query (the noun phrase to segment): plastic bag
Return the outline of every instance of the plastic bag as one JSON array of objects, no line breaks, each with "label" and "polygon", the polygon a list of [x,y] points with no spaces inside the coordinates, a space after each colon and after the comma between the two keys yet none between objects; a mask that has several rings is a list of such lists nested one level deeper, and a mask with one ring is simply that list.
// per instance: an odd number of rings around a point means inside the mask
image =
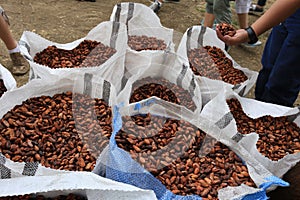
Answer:
[{"label": "plastic bag", "polygon": [[17,87],[17,85],[16,81],[13,76],[4,66],[0,64],[0,79],[2,79],[7,91],[11,90]]},{"label": "plastic bag", "polygon": [[[192,141],[187,138],[196,136],[192,132],[190,127],[185,127],[185,123],[188,122],[206,132],[207,130],[207,136],[205,137],[199,152],[203,156],[208,155],[210,148],[215,146],[218,142],[222,140],[222,137],[212,138],[211,135],[223,135],[222,130],[205,118],[200,117],[196,119],[195,115],[181,106],[173,105],[156,98],[151,98],[144,101],[115,109],[114,132],[110,140],[110,144],[101,155],[101,163],[105,166],[101,169],[105,171],[105,176],[111,179],[129,184],[145,189],[150,189],[155,192],[157,199],[201,199],[200,195],[191,195],[183,196],[174,194],[152,174],[166,175],[164,179],[172,179],[173,173],[171,169],[168,172],[158,171],[164,169],[177,160],[193,154],[193,153],[186,155],[186,151],[176,151],[178,144],[182,144],[184,149],[190,149],[186,146]],[[132,143],[130,139],[134,140],[133,135],[136,133],[132,132],[128,135],[128,140],[136,151],[130,150],[130,153],[119,147],[122,138],[117,137],[121,128],[125,124],[130,127],[129,131],[136,128],[141,125],[138,121],[134,121],[136,115],[139,114],[143,117],[149,118],[148,112],[153,117],[148,123],[150,124],[157,117],[163,117],[162,123],[169,124],[164,117],[180,120],[179,124],[182,129],[186,131],[187,136],[176,134],[174,137],[166,146],[159,146],[157,151],[151,151],[149,156],[148,152],[133,146],[140,144],[144,144],[140,141],[139,143]],[[246,152],[239,151],[244,154],[238,154],[248,168],[248,172],[258,188],[248,186],[244,184],[236,187],[224,187],[218,191],[218,199],[241,199],[247,196],[251,199],[266,199],[266,191],[270,186],[279,185],[286,186],[287,183],[274,176],[269,172],[252,157],[248,156]],[[179,180],[183,181],[191,176],[186,174],[189,169],[185,168],[179,168],[174,172],[182,173],[182,178],[178,175]],[[147,126],[140,134],[149,134],[148,141],[157,133]],[[235,149],[232,145],[237,145],[227,140],[223,140],[228,147]],[[132,122],[125,121],[123,124],[122,117],[131,116]],[[151,169],[151,173],[139,163],[141,163]],[[203,190],[203,197],[206,196],[208,191]],[[183,185],[184,188],[186,184],[177,183],[176,181],[176,186]],[[210,167],[207,166],[199,169],[205,170]],[[152,163],[159,168],[153,169]],[[145,153],[147,157],[141,158]],[[173,187],[172,191],[178,193]],[[184,166],[192,166],[191,163]],[[181,140],[182,136],[186,139]],[[170,156],[173,159],[169,160]],[[218,160],[212,163],[219,162]]]},{"label": "plastic bag", "polygon": [[104,178],[90,172],[66,172],[54,175],[36,176],[26,176],[10,179],[0,179],[0,188],[1,192],[0,197],[16,196],[23,195],[33,194],[35,196],[41,195],[47,198],[52,198],[56,197],[60,195],[65,195],[72,194],[80,196],[85,199],[93,200],[104,199],[102,200],[119,199],[126,200],[139,199],[152,200],[156,199],[153,191],[142,190],[138,188],[129,185]]},{"label": "plastic bag", "polygon": [[[116,104],[116,91],[111,83],[101,78],[88,73],[79,75],[75,73],[63,78],[58,78],[50,80],[34,79],[24,86],[8,92],[0,99],[1,109],[0,108],[1,123],[3,127],[1,134],[4,137],[7,131],[12,134],[8,139],[12,138],[16,134],[34,134],[39,137],[43,129],[60,133],[62,138],[66,137],[67,139],[76,137],[68,136],[72,130],[67,130],[71,127],[75,128],[77,133],[81,139],[82,144],[80,148],[76,147],[69,149],[70,152],[77,148],[76,152],[80,152],[88,142],[99,142],[99,144],[91,147],[91,155],[95,157],[95,162],[100,153],[101,148],[97,148],[102,141],[104,147],[108,144],[109,138],[105,137],[104,133],[109,131],[112,127],[112,122],[106,121],[104,125],[101,119],[106,120],[112,119],[105,107],[103,103],[100,108],[105,111],[98,111],[93,107],[97,104],[92,102],[88,104],[80,101],[85,101],[90,102],[89,97],[102,99],[108,106],[108,108]],[[17,177],[21,175],[50,175],[60,173],[65,170],[59,170],[43,166],[38,162],[13,162],[12,160],[18,160],[16,152],[15,156],[11,156],[10,160],[1,154],[1,166],[3,170],[0,170],[1,178],[10,178]],[[61,104],[59,100],[48,105],[46,99],[43,107],[39,107],[42,109],[41,120],[33,120],[32,114],[25,108],[21,111],[16,112],[22,115],[18,121],[24,121],[24,116],[27,116],[26,121],[14,130],[17,122],[10,118],[10,124],[2,118],[13,109],[18,109],[23,102],[35,97],[52,96],[57,94],[73,92],[67,105],[66,99],[62,99],[63,105],[57,106]],[[73,116],[69,116],[62,108],[70,104],[70,102]],[[68,119],[72,121],[73,125],[69,122],[67,128],[56,119]],[[30,138],[27,138],[29,147],[33,148],[35,141],[35,137],[31,135]],[[54,138],[50,140],[43,137],[45,144],[49,142],[50,148]],[[65,138],[66,143],[65,146],[67,149],[71,147]],[[59,113],[55,113],[50,109],[56,109]],[[98,114],[101,114],[101,118],[97,120]],[[81,94],[79,99],[75,93]],[[7,146],[13,142],[6,142]],[[90,141],[98,138],[99,141]],[[42,154],[36,156],[41,157],[47,150]],[[41,106],[43,104],[34,104]],[[21,140],[25,137],[20,137]],[[40,112],[38,109],[36,112]]]},{"label": "plastic bag", "polygon": [[[50,41],[32,32],[26,31],[21,35],[20,44],[21,51],[29,61],[31,68],[29,80],[36,78],[51,79],[55,76],[65,76],[70,73],[74,72],[83,73],[96,73],[103,78],[113,83],[117,90],[120,89],[121,80],[120,79],[124,70],[124,64],[127,45],[127,31],[125,25],[121,23],[107,21],[99,24],[88,32],[86,36],[70,43],[62,44]],[[93,66],[74,68],[63,68],[53,69],[47,66],[34,62],[34,57],[48,47],[53,45],[61,49],[68,50],[72,50],[85,40],[87,40],[99,42],[106,46],[116,50],[116,52],[103,63],[97,66]],[[91,58],[93,60],[93,51],[83,60],[87,62],[88,66]],[[97,46],[93,49],[97,52]],[[51,61],[55,58],[49,57]],[[91,64],[94,62],[91,59]]]},{"label": "plastic bag", "polygon": [[143,4],[139,3],[128,2],[124,2],[118,4],[114,6],[112,13],[110,17],[110,21],[119,22],[125,24],[127,28],[127,32],[129,36],[135,36],[133,35],[142,36],[155,37],[161,39],[165,42],[166,46],[171,48],[171,50],[174,48],[172,39],[173,37],[173,29],[170,29],[163,26],[162,25],[159,18],[150,8]]},{"label": "plastic bag", "polygon": [[[134,97],[135,93],[141,92],[142,93],[147,94],[146,89],[150,87],[150,83],[156,84],[153,89],[158,91],[153,93],[153,95],[160,95],[160,92],[164,92],[168,94],[165,100],[169,99],[169,102],[175,103],[177,102],[172,100],[173,96],[178,99],[177,103],[186,107],[194,112],[199,114],[202,108],[201,91],[197,81],[196,81],[195,77],[187,67],[181,63],[176,54],[169,52],[158,51],[152,53],[151,60],[147,65],[143,66],[138,65],[138,61],[134,66],[136,67],[127,70],[130,76],[124,73],[123,80],[127,79],[126,84],[118,96],[118,103],[124,103],[124,105],[131,103],[137,99]],[[162,86],[160,90],[156,87]],[[152,93],[152,91],[148,90],[148,93]]]},{"label": "plastic bag", "polygon": [[[269,103],[262,102],[252,99],[241,97],[237,94],[229,90],[228,91],[217,96],[203,108],[201,115],[208,118],[217,123],[222,121],[226,122],[222,127],[226,133],[226,137],[234,141],[239,144],[244,148],[264,166],[272,173],[276,176],[281,177],[300,160],[300,153],[286,153],[286,155],[279,159],[273,159],[259,152],[256,145],[259,138],[264,137],[264,135],[269,138],[271,145],[271,136],[276,134],[276,126],[272,131],[269,126],[275,126],[275,122],[279,126],[281,125],[273,119],[273,123],[263,126],[268,130],[260,132],[261,134],[253,132],[248,134],[242,134],[238,131],[237,122],[233,115],[231,114],[229,106],[226,101],[228,99],[236,99],[240,104],[246,116],[252,119],[257,119],[268,116],[273,117],[287,117],[287,121],[293,122],[295,126],[299,127],[300,121],[299,113],[300,113],[299,108],[291,108]],[[291,134],[290,129],[286,128],[287,133],[280,133],[281,136]],[[298,143],[297,136],[294,141],[291,138],[290,144]],[[266,149],[272,151],[270,146],[268,149]],[[282,150],[274,151],[275,153]],[[285,141],[285,138],[280,139]],[[279,146],[281,143],[277,142]],[[283,150],[281,147],[278,148]]]},{"label": "plastic bag", "polygon": [[[232,58],[225,50],[225,45],[222,41],[217,38],[216,33],[213,29],[208,28],[201,26],[193,26],[188,28],[183,37],[180,43],[178,48],[177,53],[185,64],[191,67],[190,65],[190,61],[188,57],[188,51],[195,49],[200,49],[207,46],[215,47],[223,51],[226,57],[232,61],[232,65],[234,69],[240,70],[246,75],[247,79],[243,82],[234,85],[230,83],[220,80],[211,79],[204,76],[197,76],[200,80],[203,99],[204,104],[205,104],[219,93],[227,88],[231,88],[242,96],[245,96],[254,85],[258,75],[258,73],[242,67],[232,59]],[[220,79],[223,75],[219,74],[218,70],[216,70],[213,75],[216,79]],[[207,55],[205,59],[213,66],[214,61]],[[212,66],[208,69],[211,70]]]},{"label": "plastic bag", "polygon": [[[134,49],[130,48],[131,44],[129,38],[126,52],[125,65],[125,69],[124,74],[130,75],[130,69],[134,68],[138,71],[138,67],[142,67],[148,65],[154,59],[153,54],[157,51],[163,51],[174,52],[173,35],[173,29],[170,29],[163,26],[162,25],[159,18],[150,8],[143,4],[139,3],[128,2],[124,2],[115,5],[111,14],[110,19],[111,21],[118,22],[126,24],[128,36],[128,38],[133,37],[143,37],[147,42],[147,38],[152,38],[152,41],[158,40],[164,44],[160,44],[150,50],[146,41],[144,44],[145,48],[144,51],[142,46],[138,52],[135,47]],[[134,38],[133,41],[137,41]],[[124,79],[123,82],[127,82]],[[152,42],[148,41],[150,44]]]}]

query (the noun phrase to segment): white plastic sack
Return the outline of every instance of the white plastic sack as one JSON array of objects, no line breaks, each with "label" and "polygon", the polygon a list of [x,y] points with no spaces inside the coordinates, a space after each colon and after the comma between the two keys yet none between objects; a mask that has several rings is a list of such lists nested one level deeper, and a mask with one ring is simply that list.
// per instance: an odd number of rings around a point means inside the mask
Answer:
[{"label": "white plastic sack", "polygon": [[[139,66],[137,63],[136,68],[128,69],[129,77],[126,76],[128,75],[124,73],[123,80],[127,80],[125,86],[122,90],[118,95],[118,104],[123,102],[125,106],[126,105],[130,104],[129,100],[133,92],[133,87],[136,82],[142,79],[147,77],[156,78],[161,78],[166,80],[171,83],[172,83],[185,90],[191,95],[192,100],[195,104],[195,108],[194,112],[199,114],[202,108],[201,92],[197,81],[193,73],[189,70],[187,66],[183,65],[178,58],[176,54],[168,52],[160,51],[152,52],[152,56],[150,62],[144,66]],[[170,90],[176,95],[176,91]]]},{"label": "white plastic sack", "polygon": [[8,91],[13,89],[17,87],[17,85],[16,81],[10,71],[7,69],[1,64],[0,65],[0,79],[2,79],[7,90]]},{"label": "white plastic sack", "polygon": [[[72,193],[81,195],[90,200],[98,200],[99,198],[104,200],[117,199],[127,200],[136,199],[156,200],[153,191],[142,190],[138,188],[101,177],[91,172],[78,172],[52,169],[44,167],[37,163],[26,163],[14,162],[6,158],[0,153],[0,195],[1,197],[31,194],[43,195],[46,197],[54,197],[60,195],[66,195]],[[70,91],[87,94],[89,94],[93,97],[102,98],[108,100],[109,105],[114,106],[116,99],[116,92],[114,87],[100,77],[96,77],[91,74],[79,74],[74,73],[62,78],[58,78],[51,80],[34,79],[27,84],[21,87],[7,93],[0,101],[1,106],[0,113],[1,117],[15,106],[20,104],[25,100],[29,98],[44,95],[52,95],[63,92]]]},{"label": "white plastic sack", "polygon": [[[250,199],[262,199],[266,198],[266,191],[271,186],[281,185],[286,187],[287,183],[276,177],[267,170],[253,157],[249,155],[247,151],[242,151],[236,152],[236,149],[242,148],[234,142],[227,140],[223,140],[221,136],[224,134],[222,129],[205,117],[197,116],[180,106],[171,104],[163,101],[157,98],[151,98],[146,100],[116,109],[120,113],[113,116],[118,116],[114,121],[114,134],[117,134],[119,129],[122,127],[122,121],[120,118],[123,116],[133,116],[139,114],[145,114],[150,113],[154,116],[161,116],[174,119],[183,120],[188,122],[210,135],[217,136],[217,141],[221,142],[237,153],[244,162],[248,169],[250,176],[257,186],[257,188],[251,187],[243,184],[236,187],[226,187],[218,191],[218,197],[220,200],[237,199],[241,199],[246,196]],[[100,157],[104,157],[101,161],[106,167],[106,177],[119,181],[123,181],[128,184],[132,184],[141,188],[154,190],[158,199],[196,199],[201,199],[201,197],[196,195],[183,197],[175,194],[168,190],[154,177],[135,161],[131,157],[128,153],[116,146],[116,141],[111,138],[110,144]],[[162,148],[167,151],[174,148],[174,142],[170,141],[168,145]],[[156,156],[164,156],[160,154],[160,150],[152,152],[153,156],[155,160],[160,159]],[[209,152],[201,147],[199,153],[204,152]],[[208,140],[210,145],[211,147],[211,140]],[[205,147],[205,137],[203,144]]]},{"label": "white plastic sack", "polygon": [[[52,96],[59,93],[70,91],[74,93],[86,94],[93,98],[99,98],[104,100],[112,109],[115,104],[116,106],[116,91],[112,84],[105,80],[100,77],[93,76],[92,74],[72,74],[72,73],[67,76],[63,78],[56,77],[51,80],[49,79],[35,79],[23,86],[14,90],[7,92],[0,100],[0,118],[2,118],[6,113],[12,109],[17,105],[21,105],[23,101],[33,97],[38,97],[44,95],[48,96]],[[24,175],[38,176],[43,175],[51,175],[61,173],[64,171],[62,170],[57,170],[45,167],[38,163],[34,163],[14,162],[9,159],[5,158],[0,152],[0,168],[1,166],[0,175],[1,178],[11,178],[18,177]],[[98,153],[97,157],[101,152],[92,152],[94,153]],[[77,113],[73,113],[74,116]],[[108,137],[107,142],[108,144]]]},{"label": "white plastic sack", "polygon": [[240,84],[234,85],[219,80],[215,80],[200,76],[196,76],[200,79],[202,95],[203,95],[204,104],[214,97],[225,88],[229,87],[242,96],[245,96],[253,86],[255,84],[258,74],[256,71],[249,70],[248,68],[244,68],[234,61],[232,57],[225,51],[225,44],[217,37],[216,33],[213,29],[200,26],[193,26],[188,28],[183,37],[181,41],[177,50],[177,54],[181,56],[182,62],[189,66],[189,62],[187,52],[191,49],[208,46],[215,46],[223,50],[224,54],[230,59],[231,59],[233,63],[233,67],[242,71],[249,79]]},{"label": "white plastic sack", "polygon": [[16,196],[20,195],[31,194],[42,195],[48,198],[56,197],[60,195],[76,194],[86,198],[89,200],[118,200],[131,200],[135,199],[156,200],[155,195],[153,191],[147,190],[143,190],[130,185],[118,182],[101,177],[93,173],[89,172],[78,172],[74,173],[70,172],[66,172],[54,175],[36,176],[25,176],[17,178],[9,179],[0,179],[0,197]]},{"label": "white plastic sack", "polygon": [[[140,3],[127,2],[123,2],[115,5],[111,14],[110,19],[111,21],[124,23],[127,26],[128,36],[141,36],[154,37],[158,39],[163,40],[167,46],[168,51],[174,52],[173,35],[173,29],[170,29],[163,26],[162,25],[158,16],[154,13],[152,9],[145,5]],[[152,53],[156,51],[162,51],[160,50],[148,50],[136,51],[128,47],[126,52],[125,67],[125,73],[127,73],[128,68],[147,65],[152,56]]]},{"label": "white plastic sack", "polygon": [[164,40],[167,46],[174,47],[172,39],[173,37],[173,29],[170,29],[163,26],[162,25],[158,16],[154,13],[152,9],[145,5],[140,3],[127,2],[123,2],[118,4],[114,6],[112,13],[110,17],[110,21],[119,22],[126,24],[128,32],[127,32],[129,36],[135,35],[139,36],[146,35],[144,36],[155,37]]},{"label": "white plastic sack", "polygon": [[255,133],[251,133],[246,135],[241,135],[237,129],[236,122],[230,112],[228,104],[226,103],[226,99],[233,98],[237,99],[240,103],[242,107],[244,112],[250,117],[254,119],[260,117],[268,115],[275,117],[286,116],[298,125],[299,128],[300,124],[300,112],[299,108],[292,108],[269,103],[262,102],[252,99],[241,97],[237,94],[231,91],[226,91],[228,92],[222,93],[217,96],[207,104],[204,106],[201,115],[220,125],[220,122],[224,122],[222,126],[225,134],[224,137],[230,140],[234,141],[239,144],[261,163],[267,169],[276,176],[281,177],[300,160],[300,153],[288,154],[278,161],[274,161],[264,156],[257,150],[256,145],[259,135]]},{"label": "white plastic sack", "polygon": [[[88,34],[84,37],[69,43],[61,44],[54,42],[48,40],[32,32],[26,31],[22,34],[20,41],[20,45],[21,51],[29,61],[31,67],[30,76],[30,80],[35,79],[33,78],[51,79],[55,76],[59,76],[63,77],[70,73],[74,72],[83,73],[96,73],[103,78],[113,83],[117,90],[119,89],[121,84],[120,79],[124,70],[124,66],[126,50],[127,46],[127,33],[126,26],[121,23],[107,21],[99,24],[87,33]],[[45,49],[49,46],[55,45],[57,47],[62,49],[69,50],[73,49],[80,44],[83,40],[91,40],[100,42],[105,45],[110,47],[116,49],[116,53],[112,56],[105,62],[99,66],[95,66],[78,68],[66,68],[52,69],[47,66],[41,65],[33,61],[33,59],[37,53]]]}]

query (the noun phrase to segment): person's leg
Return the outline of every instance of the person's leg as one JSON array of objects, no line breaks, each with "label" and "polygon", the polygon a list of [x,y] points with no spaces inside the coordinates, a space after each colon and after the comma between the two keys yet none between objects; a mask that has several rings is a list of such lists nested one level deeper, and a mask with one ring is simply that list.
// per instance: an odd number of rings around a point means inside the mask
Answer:
[{"label": "person's leg", "polygon": [[236,1],[235,5],[236,9],[236,12],[238,17],[239,27],[242,29],[244,29],[248,27],[248,14],[251,3],[251,0],[238,0],[240,1]]},{"label": "person's leg", "polygon": [[9,28],[9,26],[8,22],[5,17],[6,17],[4,10],[0,7],[0,37],[1,39],[4,43],[8,50],[11,60],[13,64],[11,70],[14,75],[22,75],[28,72],[29,70],[29,64],[21,54],[19,48],[18,43],[14,38]]},{"label": "person's leg", "polygon": [[215,2],[213,8],[213,12],[215,16],[216,23],[219,23],[223,22],[229,24],[231,24],[232,20],[231,17],[231,13],[230,4],[229,0],[215,0]]},{"label": "person's leg", "polygon": [[16,40],[14,39],[12,34],[9,28],[9,26],[8,24],[2,16],[0,14],[0,37],[2,41],[3,41],[6,46],[8,50],[11,50],[17,47],[17,45],[18,45]]},{"label": "person's leg", "polygon": [[252,4],[249,10],[251,13],[257,12],[258,13],[263,13],[264,9],[264,7],[266,4],[266,0],[258,0],[257,4]]},{"label": "person's leg", "polygon": [[237,14],[238,18],[239,25],[240,29],[244,29],[248,27],[248,13],[240,13],[242,14]]},{"label": "person's leg", "polygon": [[264,56],[262,61],[264,67],[260,74],[257,82],[256,97],[259,100],[263,101],[277,104],[292,107],[294,103],[298,96],[300,88],[300,65],[299,61],[300,53],[299,49],[300,45],[299,37],[300,35],[300,26],[299,22],[293,23],[287,22],[286,24],[280,25],[273,29],[270,40],[267,43],[266,48],[269,48],[264,52]]},{"label": "person's leg", "polygon": [[[248,27],[248,15],[249,9],[251,5],[252,0],[238,0],[240,1],[236,1],[235,5],[240,29],[244,29]],[[242,46],[249,47],[256,47],[261,45],[263,43],[260,41],[255,42],[257,43],[251,44],[247,43],[247,42],[242,44]]]},{"label": "person's leg", "polygon": [[207,27],[212,28],[214,23],[215,17],[213,14],[209,13],[205,13],[204,19],[205,17],[203,24],[203,26]]},{"label": "person's leg", "polygon": [[154,0],[153,3],[149,6],[155,13],[159,13],[158,12],[162,6],[162,4],[163,0]]},{"label": "person's leg", "polygon": [[215,17],[213,12],[214,0],[206,0],[206,11],[204,17],[203,26],[207,27],[212,28],[214,23]]},{"label": "person's leg", "polygon": [[160,0],[156,0],[148,7],[151,9],[156,13],[158,13],[158,12],[160,9],[162,5],[162,2]]},{"label": "person's leg", "polygon": [[[213,11],[215,18],[214,23],[218,24],[220,23],[224,23],[231,24],[232,20],[231,17],[231,13],[230,4],[229,0],[215,0],[214,3],[213,7]],[[228,45],[225,45],[225,49],[227,52],[231,49],[230,48]]]},{"label": "person's leg", "polygon": [[275,26],[277,27],[274,27],[269,36],[264,48],[264,52],[263,53],[261,62],[263,67],[262,68],[259,72],[259,74],[256,82],[255,93],[255,98],[258,100],[262,100],[262,97],[264,93],[266,84],[267,84],[269,77],[275,63],[284,41],[287,35],[287,33],[284,27],[280,26]]}]

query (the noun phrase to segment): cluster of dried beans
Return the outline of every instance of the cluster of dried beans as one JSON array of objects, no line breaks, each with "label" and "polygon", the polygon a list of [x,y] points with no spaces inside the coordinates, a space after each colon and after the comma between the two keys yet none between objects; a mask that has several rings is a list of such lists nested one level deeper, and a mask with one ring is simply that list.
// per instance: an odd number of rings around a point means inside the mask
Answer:
[{"label": "cluster of dried beans", "polygon": [[165,50],[167,46],[166,45],[164,41],[155,37],[150,37],[143,35],[142,36],[132,35],[133,36],[128,36],[128,46],[132,49],[137,51],[148,50]]},{"label": "cluster of dried beans", "polygon": [[221,49],[217,47],[213,46],[207,46],[203,47],[188,50],[188,58],[190,63],[190,67],[195,75],[203,76],[211,79],[220,80],[235,85],[244,82],[248,79],[246,75],[240,70],[233,67],[233,63],[231,59],[227,57]]},{"label": "cluster of dried beans", "polygon": [[217,25],[217,28],[223,36],[227,35],[232,36],[234,36],[236,32],[235,28],[230,24],[225,23],[221,23]]},{"label": "cluster of dried beans", "polygon": [[1,78],[0,80],[0,98],[4,93],[5,92],[7,91],[7,89],[4,84],[4,82]]},{"label": "cluster of dried beans", "polygon": [[20,162],[39,162],[44,166],[56,169],[75,171],[92,171],[96,162],[98,155],[108,143],[108,139],[112,130],[112,117],[111,108],[101,99],[91,98],[86,95],[69,92],[55,94],[53,97],[47,96],[34,97],[26,100],[20,105],[15,106],[13,109],[6,113],[0,121],[0,150],[5,156],[13,161]]},{"label": "cluster of dried beans", "polygon": [[130,98],[130,103],[137,102],[142,101],[140,100],[146,99],[152,96],[155,96],[160,98],[166,101],[181,105],[191,110],[195,110],[196,106],[193,100],[191,95],[188,91],[169,81],[163,78],[157,78],[147,77],[137,81],[133,84],[132,91],[133,91]]},{"label": "cluster of dried beans", "polygon": [[49,46],[45,49],[37,53],[34,57],[34,61],[39,64],[47,66],[53,69],[60,68],[75,68],[90,67],[99,66],[109,59],[113,55],[116,53],[116,50],[101,43],[101,42],[89,40],[84,40],[75,48],[71,50],[60,49],[55,46]]},{"label": "cluster of dried beans", "polygon": [[242,107],[239,101],[234,98],[226,100],[234,117],[235,118],[238,130],[242,134],[248,134],[252,132],[259,134],[259,139],[256,145],[259,152],[270,159],[276,161],[282,158],[288,154],[292,154],[300,152],[300,142],[299,138],[300,130],[296,123],[289,121],[286,116],[278,117],[273,117],[268,115],[264,116],[254,119],[250,117],[244,112]]},{"label": "cluster of dried beans", "polygon": [[207,136],[204,132],[187,122],[155,116],[149,114],[145,116],[123,116],[123,126],[116,136],[117,145],[131,154],[132,157],[157,178],[170,190],[174,193],[180,195],[189,195],[193,194],[198,195],[205,199],[217,199],[217,194],[219,189],[229,186],[237,186],[243,184],[256,187],[249,174],[247,168],[236,154],[224,145]]}]

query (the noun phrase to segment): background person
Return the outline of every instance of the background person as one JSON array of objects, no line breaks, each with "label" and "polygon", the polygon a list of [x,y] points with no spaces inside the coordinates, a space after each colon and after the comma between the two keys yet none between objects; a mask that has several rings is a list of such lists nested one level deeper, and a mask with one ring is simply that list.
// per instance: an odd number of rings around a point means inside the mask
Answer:
[{"label": "background person", "polygon": [[166,3],[170,2],[177,3],[181,0],[154,0],[154,2],[149,6],[155,13],[159,13],[158,12],[160,9],[164,1],[165,4]]},{"label": "background person", "polygon": [[[232,15],[230,5],[230,0],[226,0],[222,1],[218,0],[206,0],[206,12],[204,17],[203,26],[209,27],[211,28],[215,28],[215,25],[221,23],[221,22],[229,24],[233,23],[232,22]],[[251,0],[236,0],[235,3],[235,7],[238,19],[239,25],[241,29],[248,27],[248,14],[251,3]],[[247,43],[247,42],[242,44],[246,46],[249,47],[253,47],[258,46],[262,44],[260,41],[255,42],[257,43],[251,44]]]},{"label": "background person", "polygon": [[263,15],[248,28],[238,30],[234,36],[222,36],[219,30],[217,30],[218,37],[228,45],[237,45],[246,42],[255,43],[258,39],[257,37],[272,28],[273,28],[266,43],[262,57],[262,69],[260,70],[255,89],[255,99],[266,102],[292,107],[298,96],[300,89],[300,65],[299,61],[300,53],[300,2],[299,0],[277,0]]},{"label": "background person", "polygon": [[12,34],[9,28],[9,20],[2,7],[0,7],[0,37],[1,39],[4,43],[7,49],[10,56],[12,62],[12,66],[9,70],[15,75],[21,75],[26,74],[29,70],[29,64],[23,56],[21,55],[19,46],[17,41],[14,39]]},{"label": "background person", "polygon": [[264,7],[266,4],[266,0],[258,0],[257,3],[258,4],[251,4],[249,11],[251,13],[263,13],[264,11]]}]

